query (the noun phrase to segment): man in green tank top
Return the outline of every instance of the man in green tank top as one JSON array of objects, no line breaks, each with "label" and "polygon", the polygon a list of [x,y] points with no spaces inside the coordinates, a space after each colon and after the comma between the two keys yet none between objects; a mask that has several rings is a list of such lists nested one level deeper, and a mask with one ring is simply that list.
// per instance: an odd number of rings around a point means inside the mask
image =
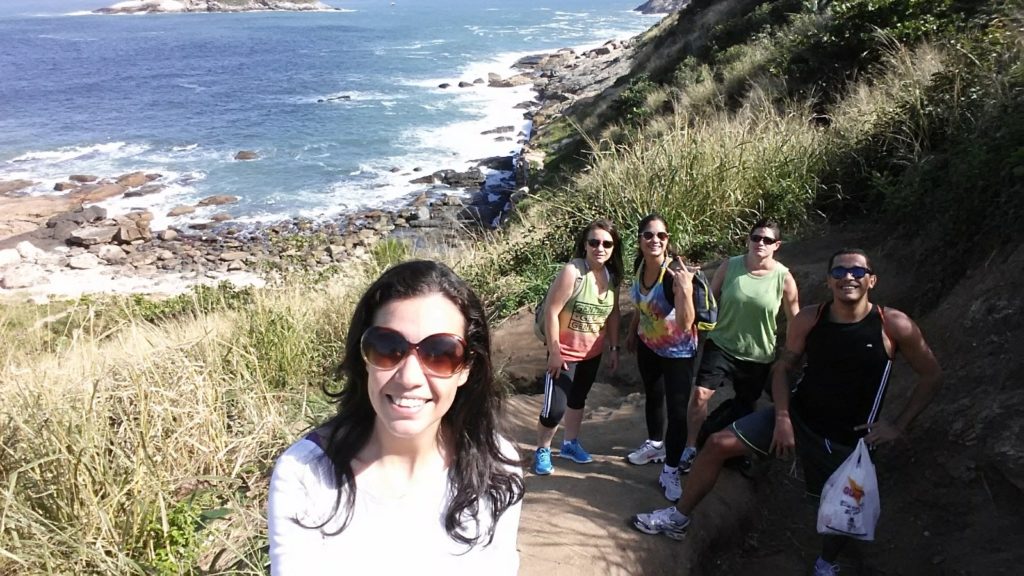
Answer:
[{"label": "man in green tank top", "polygon": [[[718,323],[707,339],[688,409],[688,432],[685,451],[680,466],[681,471],[687,472],[697,452],[698,435],[705,436],[720,429],[752,411],[766,384],[775,355],[777,328],[776,318],[781,307],[790,322],[799,310],[798,289],[794,278],[786,267],[773,258],[781,243],[779,226],[774,221],[763,219],[754,224],[747,239],[748,253],[727,259],[716,270],[710,287],[719,304]],[[729,406],[702,430],[707,418],[707,405],[715,390],[728,383],[732,384],[736,395]]]}]

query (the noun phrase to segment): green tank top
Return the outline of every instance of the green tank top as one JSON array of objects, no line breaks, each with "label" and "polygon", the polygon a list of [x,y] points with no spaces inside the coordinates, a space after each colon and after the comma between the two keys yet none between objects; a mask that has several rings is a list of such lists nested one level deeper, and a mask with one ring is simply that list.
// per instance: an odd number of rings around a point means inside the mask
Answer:
[{"label": "green tank top", "polygon": [[780,306],[788,268],[777,262],[772,270],[764,276],[754,276],[746,270],[743,255],[730,258],[720,298],[718,324],[708,337],[720,348],[737,359],[767,364],[774,361],[777,330],[776,319]]}]

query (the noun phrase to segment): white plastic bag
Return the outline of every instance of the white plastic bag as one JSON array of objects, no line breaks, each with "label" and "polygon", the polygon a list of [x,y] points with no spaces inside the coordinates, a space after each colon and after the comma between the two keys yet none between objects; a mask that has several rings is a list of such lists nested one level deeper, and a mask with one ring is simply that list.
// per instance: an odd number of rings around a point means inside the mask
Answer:
[{"label": "white plastic bag", "polygon": [[841,535],[861,540],[872,541],[880,512],[880,498],[875,470],[865,441],[860,439],[855,450],[831,476],[824,485],[818,510],[817,531],[822,534]]}]

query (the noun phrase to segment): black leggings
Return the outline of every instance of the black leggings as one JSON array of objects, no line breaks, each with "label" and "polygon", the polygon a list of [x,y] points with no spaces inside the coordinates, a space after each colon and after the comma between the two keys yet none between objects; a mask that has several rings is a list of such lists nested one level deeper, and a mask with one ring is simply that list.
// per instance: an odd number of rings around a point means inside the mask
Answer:
[{"label": "black leggings", "polygon": [[[684,447],[687,431],[687,409],[693,372],[693,358],[666,358],[658,355],[647,347],[642,340],[637,339],[637,361],[646,396],[645,406],[646,420],[649,439],[660,440],[665,429],[666,466],[678,466]],[[666,431],[664,415],[667,411],[668,426]]]},{"label": "black leggings", "polygon": [[[550,374],[545,374],[545,394],[540,416],[540,422],[544,427],[553,428],[559,424],[564,414],[566,407],[574,409],[582,409],[585,405],[586,398],[595,380],[600,362],[601,354],[592,358],[575,363],[568,363],[570,371],[563,370],[557,379],[552,379]],[[569,373],[574,366],[575,370],[570,378]]]}]

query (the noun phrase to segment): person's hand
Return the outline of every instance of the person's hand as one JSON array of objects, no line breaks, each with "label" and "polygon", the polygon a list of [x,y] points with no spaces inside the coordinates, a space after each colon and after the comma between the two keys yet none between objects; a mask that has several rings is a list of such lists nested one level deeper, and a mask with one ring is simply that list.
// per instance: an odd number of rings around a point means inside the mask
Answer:
[{"label": "person's hand", "polygon": [[873,423],[859,425],[854,428],[855,431],[867,430],[869,433],[863,438],[870,449],[880,445],[887,443],[902,437],[902,430],[896,426],[884,420],[880,420]]},{"label": "person's hand", "polygon": [[678,268],[671,265],[666,267],[664,272],[673,278],[673,286],[678,287],[684,291],[691,290],[692,282],[694,274],[685,264],[681,256],[676,256],[673,262]]},{"label": "person's hand", "polygon": [[775,454],[777,457],[787,459],[791,457],[794,452],[795,444],[795,438],[791,421],[788,413],[776,413],[774,430],[769,452]]},{"label": "person's hand", "polygon": [[560,376],[561,371],[567,369],[567,365],[563,360],[560,352],[557,348],[552,350],[548,357],[547,368],[547,373],[551,375],[552,379],[556,379]]},{"label": "person's hand", "polygon": [[635,332],[631,332],[626,335],[624,346],[626,350],[632,354],[635,354],[637,350],[637,336]]},{"label": "person's hand", "polygon": [[618,349],[609,351],[609,370],[614,373],[618,369],[620,353]]}]

